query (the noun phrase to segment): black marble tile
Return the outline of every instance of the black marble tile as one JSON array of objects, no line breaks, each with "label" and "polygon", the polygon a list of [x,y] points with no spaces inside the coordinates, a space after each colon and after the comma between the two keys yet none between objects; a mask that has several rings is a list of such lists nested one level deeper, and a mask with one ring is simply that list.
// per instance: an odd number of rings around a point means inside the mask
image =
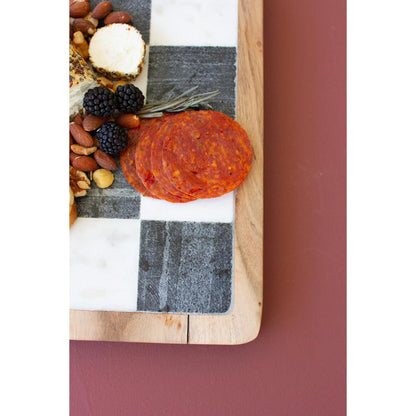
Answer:
[{"label": "black marble tile", "polygon": [[212,99],[210,103],[214,110],[222,112],[235,119],[236,77],[236,47],[202,47],[150,46],[149,51],[149,63],[147,93],[147,102],[157,101],[178,95],[192,87],[198,86],[197,92],[205,92],[219,90],[220,94]]},{"label": "black marble tile", "polygon": [[230,309],[232,295],[233,255],[233,233],[232,224],[222,223],[171,222],[157,221],[141,221],[140,252],[137,307],[138,311],[159,312],[198,313],[225,313]]},{"label": "black marble tile", "polygon": [[[113,11],[124,11],[130,14],[133,18],[132,22],[130,23],[140,31],[146,44],[150,43],[149,42],[150,27],[151,5],[151,0],[111,0],[113,7]],[[90,0],[91,10],[102,0]]]}]

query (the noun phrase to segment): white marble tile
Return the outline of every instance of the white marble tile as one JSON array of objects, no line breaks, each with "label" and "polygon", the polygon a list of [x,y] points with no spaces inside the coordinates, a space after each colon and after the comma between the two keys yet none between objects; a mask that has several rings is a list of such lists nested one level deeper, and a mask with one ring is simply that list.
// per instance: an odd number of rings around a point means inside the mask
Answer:
[{"label": "white marble tile", "polygon": [[145,97],[146,99],[147,95],[147,86],[148,78],[149,56],[149,45],[146,45],[146,49],[142,72],[139,75],[133,82],[134,85],[140,89]]},{"label": "white marble tile", "polygon": [[142,197],[141,202],[141,211],[140,215],[141,219],[146,220],[177,221],[215,222],[232,222],[234,219],[234,191],[217,198],[203,199],[185,203],[173,203],[148,197]]},{"label": "white marble tile", "polygon": [[150,35],[150,45],[187,46],[237,46],[238,28],[238,0],[152,0]]},{"label": "white marble tile", "polygon": [[70,309],[129,311],[135,311],[137,303],[138,263],[139,255],[139,220],[103,219],[78,218],[70,230]]}]

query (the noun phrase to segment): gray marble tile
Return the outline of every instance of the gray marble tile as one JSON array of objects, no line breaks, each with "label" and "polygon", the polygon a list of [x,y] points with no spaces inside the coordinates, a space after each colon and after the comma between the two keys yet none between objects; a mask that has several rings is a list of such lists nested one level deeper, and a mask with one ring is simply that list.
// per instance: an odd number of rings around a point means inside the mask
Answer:
[{"label": "gray marble tile", "polygon": [[208,47],[150,46],[148,75],[147,98],[148,102],[156,101],[180,94],[192,87],[199,86],[197,92],[205,92],[219,90],[221,94],[210,101],[214,110],[222,112],[235,119],[236,77],[236,47]]},{"label": "gray marble tile", "polygon": [[153,221],[141,221],[141,230],[137,309],[141,311],[191,313],[226,313],[230,308],[232,296],[233,254],[233,235],[232,224],[218,223],[173,222]]},{"label": "gray marble tile", "polygon": [[[91,189],[87,191],[87,195],[76,199],[77,204],[78,216],[86,218],[111,218],[132,219],[139,218],[140,212],[140,206],[141,196],[126,180],[120,167],[113,172],[114,176],[114,181],[110,188],[101,189],[96,186],[93,180],[91,182]],[[116,157],[117,162],[119,166],[119,158]]]},{"label": "gray marble tile", "polygon": [[[111,0],[113,7],[113,11],[124,11],[130,14],[133,18],[131,24],[138,29],[141,33],[146,44],[150,43],[149,42],[150,27],[151,5],[151,0]],[[102,0],[90,0],[91,10]]]},{"label": "gray marble tile", "polygon": [[139,218],[140,212],[140,196],[131,197],[131,195],[123,195],[120,193],[104,194],[101,189],[93,189],[89,191],[88,196],[77,198],[77,203],[78,217],[83,218],[107,218],[130,219],[135,219]]}]

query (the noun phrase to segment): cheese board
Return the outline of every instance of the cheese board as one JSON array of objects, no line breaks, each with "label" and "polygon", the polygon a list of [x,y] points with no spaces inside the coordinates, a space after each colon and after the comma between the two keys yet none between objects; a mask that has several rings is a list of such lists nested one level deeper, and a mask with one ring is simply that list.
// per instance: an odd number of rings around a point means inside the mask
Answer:
[{"label": "cheese board", "polygon": [[[144,59],[138,75],[131,83],[143,92],[145,105],[179,96],[185,92],[211,93],[207,108],[189,111],[163,117],[162,127],[144,127],[153,119],[142,118],[140,127],[128,131],[129,144],[136,133],[141,131],[140,143],[155,141],[156,133],[172,131],[171,137],[177,138],[196,120],[201,123],[216,113],[215,122],[223,121],[229,127],[227,138],[241,126],[243,132],[235,133],[237,144],[245,143],[242,137],[247,133],[253,157],[244,159],[252,166],[237,180],[226,179],[231,186],[215,193],[216,183],[212,182],[199,194],[205,196],[180,203],[155,198],[148,194],[160,192],[145,181],[148,195],[138,192],[130,177],[126,161],[129,147],[114,158],[118,167],[112,171],[112,186],[100,187],[100,178],[95,178],[81,198],[76,198],[77,218],[70,229],[70,339],[77,340],[205,344],[241,344],[253,340],[259,332],[261,319],[263,282],[263,52],[262,1],[238,0],[207,1],[195,0],[113,0],[113,11],[126,13],[132,18],[128,23],[139,30],[144,43]],[[185,121],[180,129],[168,126],[170,119]],[[187,141],[182,139],[171,142],[172,152]],[[134,150],[135,166],[140,155],[136,142]],[[91,1],[90,6],[92,11],[99,2]],[[183,182],[175,182],[178,191]],[[142,157],[144,166],[150,158]],[[171,180],[178,169],[172,169]],[[185,163],[183,157],[177,166]],[[242,152],[245,144],[237,148]],[[167,171],[173,163],[169,160]]]}]

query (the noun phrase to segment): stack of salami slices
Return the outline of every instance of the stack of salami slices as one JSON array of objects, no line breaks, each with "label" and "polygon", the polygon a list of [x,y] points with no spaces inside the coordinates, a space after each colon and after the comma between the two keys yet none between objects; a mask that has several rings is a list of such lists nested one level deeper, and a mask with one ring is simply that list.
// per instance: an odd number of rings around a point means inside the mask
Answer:
[{"label": "stack of salami slices", "polygon": [[177,114],[166,114],[162,117],[142,120],[140,127],[128,131],[129,145],[120,155],[120,164],[127,181],[143,195],[176,203],[183,203],[202,198],[212,198],[220,196],[233,190],[241,184],[250,170],[253,158],[253,152],[247,134],[237,122],[221,113],[213,111],[188,111]]}]

